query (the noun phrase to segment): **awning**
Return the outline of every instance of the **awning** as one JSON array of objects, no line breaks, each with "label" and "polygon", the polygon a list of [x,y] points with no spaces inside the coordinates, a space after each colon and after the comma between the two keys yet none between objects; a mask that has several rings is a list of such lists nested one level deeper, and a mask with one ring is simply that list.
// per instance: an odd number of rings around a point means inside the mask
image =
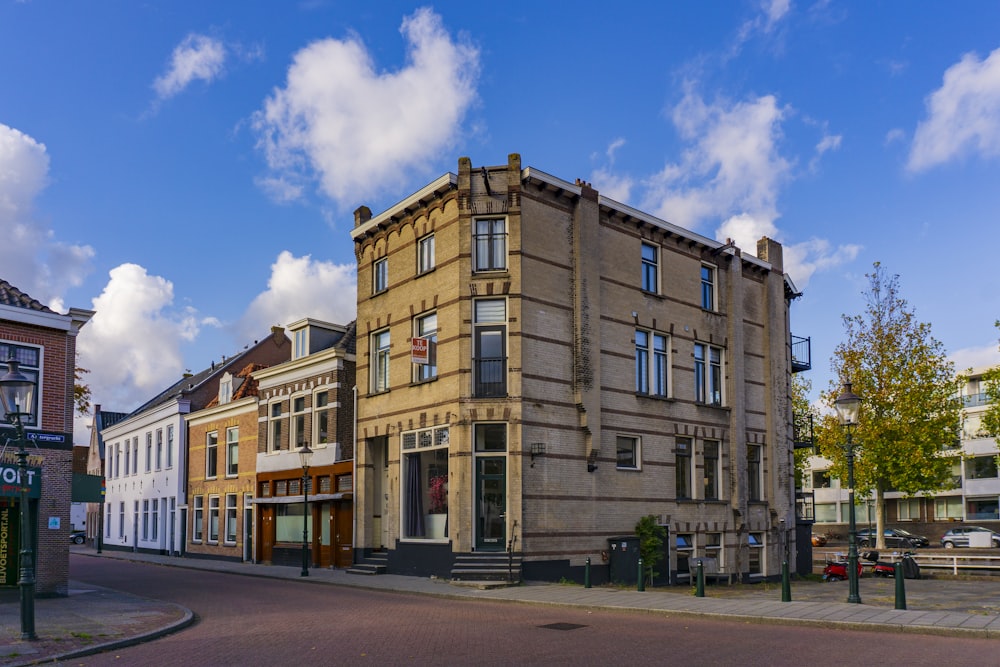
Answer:
[{"label": "awning", "polygon": [[[302,503],[304,499],[302,495],[297,495],[293,496],[287,496],[260,498],[254,498],[253,504],[289,504]],[[309,495],[307,500],[311,503],[316,502],[343,500],[353,500],[353,492],[340,492],[332,494],[325,494]]]}]

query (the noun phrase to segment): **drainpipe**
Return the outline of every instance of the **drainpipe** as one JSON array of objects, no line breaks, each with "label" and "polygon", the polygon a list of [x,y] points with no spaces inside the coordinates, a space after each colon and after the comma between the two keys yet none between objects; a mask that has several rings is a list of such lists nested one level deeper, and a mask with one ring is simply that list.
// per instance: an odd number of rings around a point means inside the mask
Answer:
[{"label": "drainpipe", "polygon": [[356,491],[358,487],[357,476],[358,442],[357,438],[358,426],[358,388],[355,384],[352,390],[353,394],[353,455],[352,490],[354,493],[354,499],[352,502],[352,564],[354,561],[354,555],[357,549],[357,502]]}]

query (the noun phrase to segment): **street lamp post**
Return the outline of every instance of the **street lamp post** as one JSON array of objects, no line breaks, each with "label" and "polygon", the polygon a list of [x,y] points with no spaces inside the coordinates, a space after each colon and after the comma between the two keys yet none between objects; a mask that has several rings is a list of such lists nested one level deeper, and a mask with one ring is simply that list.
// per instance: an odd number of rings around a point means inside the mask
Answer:
[{"label": "street lamp post", "polygon": [[848,576],[849,588],[848,603],[861,603],[858,578],[858,562],[856,518],[855,511],[854,466],[854,446],[852,438],[852,430],[857,424],[861,401],[860,397],[852,392],[850,381],[843,384],[843,391],[834,402],[840,423],[846,429],[846,443],[845,447],[848,476],[849,498],[849,533],[848,556]]},{"label": "street lamp post", "polygon": [[314,452],[305,444],[299,451],[299,455],[302,468],[302,480],[304,504],[303,513],[302,563],[302,568],[300,576],[305,577],[309,576],[308,524],[309,515],[308,496],[308,488],[309,480],[308,473],[311,457]]},{"label": "street lamp post", "polygon": [[20,532],[19,571],[21,640],[36,640],[34,600],[35,594],[35,575],[33,543],[29,502],[30,479],[28,473],[27,458],[22,417],[31,414],[23,408],[31,409],[35,384],[18,370],[19,362],[12,358],[8,362],[8,371],[0,380],[0,393],[6,418],[14,427],[17,446]]}]

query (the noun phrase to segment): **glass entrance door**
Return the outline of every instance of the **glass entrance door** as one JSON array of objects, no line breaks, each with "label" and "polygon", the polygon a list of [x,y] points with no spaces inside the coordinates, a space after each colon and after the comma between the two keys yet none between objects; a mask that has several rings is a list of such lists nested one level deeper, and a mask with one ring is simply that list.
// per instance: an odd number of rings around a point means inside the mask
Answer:
[{"label": "glass entrance door", "polygon": [[480,550],[504,550],[506,535],[506,457],[477,457],[476,462],[476,547]]}]

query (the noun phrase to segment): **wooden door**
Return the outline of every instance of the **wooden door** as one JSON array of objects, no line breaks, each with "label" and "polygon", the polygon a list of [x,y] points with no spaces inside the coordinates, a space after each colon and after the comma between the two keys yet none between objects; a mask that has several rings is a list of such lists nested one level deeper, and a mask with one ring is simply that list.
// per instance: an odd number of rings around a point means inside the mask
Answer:
[{"label": "wooden door", "polygon": [[342,501],[334,504],[335,510],[333,514],[334,530],[335,567],[350,567],[353,563],[353,544],[352,540],[353,522],[353,501]]},{"label": "wooden door", "polygon": [[260,527],[258,531],[259,549],[258,562],[271,564],[273,555],[273,547],[275,539],[275,505],[261,505],[260,518]]}]

